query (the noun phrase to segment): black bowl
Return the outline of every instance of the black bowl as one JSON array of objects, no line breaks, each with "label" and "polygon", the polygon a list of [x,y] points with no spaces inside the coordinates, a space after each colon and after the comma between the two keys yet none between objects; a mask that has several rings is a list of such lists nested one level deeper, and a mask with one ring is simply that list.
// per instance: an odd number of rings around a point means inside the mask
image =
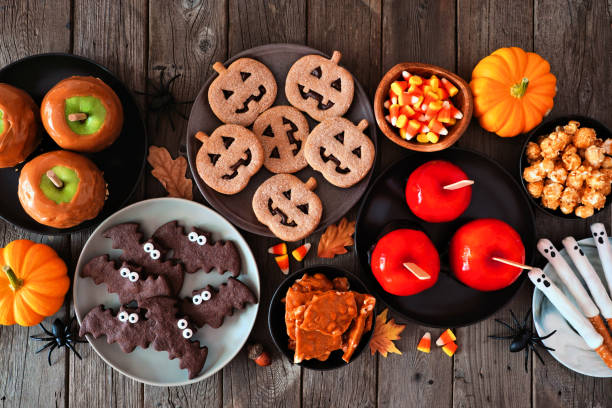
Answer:
[{"label": "black bowl", "polygon": [[[293,284],[297,280],[302,277],[305,273],[310,274],[321,273],[328,277],[330,280],[337,277],[345,277],[349,280],[350,290],[365,294],[370,293],[364,284],[357,276],[350,272],[336,267],[325,265],[319,265],[302,269],[289,275],[280,285],[276,290],[271,299],[268,315],[268,325],[271,336],[276,346],[281,353],[285,355],[290,362],[293,362],[294,352],[288,348],[288,336],[286,332],[285,315],[285,305],[282,301],[285,297],[288,290]],[[369,342],[373,332],[374,326],[371,331],[364,333],[360,342],[351,359],[346,363],[342,358],[343,351],[339,350],[332,352],[326,361],[320,361],[315,359],[305,360],[298,364],[303,367],[315,370],[331,370],[346,366],[352,362],[358,357]],[[376,316],[376,307],[374,313]]]},{"label": "black bowl", "polygon": [[[523,178],[523,170],[530,165],[526,158],[526,149],[529,142],[534,142],[541,136],[545,136],[551,133],[558,126],[566,125],[571,119],[580,122],[581,127],[589,127],[594,129],[598,138],[605,140],[612,137],[612,133],[607,127],[597,120],[588,117],[577,115],[568,115],[549,120],[542,123],[532,130],[524,141],[519,162],[519,177],[525,193],[533,204],[533,205],[546,214],[560,218],[575,220],[584,220],[573,213],[569,214],[565,214],[558,209],[554,210],[545,207],[541,204],[540,199],[533,198],[527,189],[527,183]],[[601,210],[596,210],[595,215],[602,211],[609,206],[612,201],[612,194],[608,194],[605,205]]]},{"label": "black bowl", "polygon": [[129,88],[106,68],[84,57],[61,53],[51,53],[30,56],[14,62],[0,69],[0,82],[10,84],[27,92],[39,106],[45,94],[57,83],[63,79],[75,75],[92,76],[100,78],[117,94],[123,106],[124,114],[124,122],[120,137],[108,148],[100,152],[90,154],[79,153],[91,159],[104,174],[110,194],[101,211],[96,217],[71,228],[59,229],[40,224],[33,219],[23,210],[17,195],[19,177],[21,168],[33,158],[43,153],[62,149],[44,132],[42,125],[43,136],[41,144],[24,162],[12,168],[0,168],[0,190],[3,198],[0,202],[0,218],[26,230],[45,235],[56,235],[76,232],[96,225],[124,206],[135,191],[141,178],[146,161],[147,151],[147,135],[142,116]]}]

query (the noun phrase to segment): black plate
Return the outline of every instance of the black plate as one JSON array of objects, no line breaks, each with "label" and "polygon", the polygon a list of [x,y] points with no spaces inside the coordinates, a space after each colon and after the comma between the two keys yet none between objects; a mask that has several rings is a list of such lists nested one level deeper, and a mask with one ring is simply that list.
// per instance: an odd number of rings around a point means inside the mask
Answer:
[{"label": "black plate", "polygon": [[[448,248],[451,237],[458,228],[469,221],[480,218],[496,218],[506,222],[521,235],[526,252],[526,263],[532,263],[535,252],[535,233],[533,212],[518,183],[500,166],[479,153],[467,150],[452,148],[440,152],[412,154],[393,164],[380,175],[370,188],[363,202],[358,215],[355,236],[355,247],[361,265],[360,276],[371,289],[392,309],[406,318],[431,327],[457,327],[469,325],[488,317],[509,301],[519,289],[525,278],[524,273],[509,287],[493,292],[481,292],[468,287],[456,280],[450,273],[448,265]],[[384,291],[371,272],[369,262],[369,252],[380,237],[390,229],[417,226],[431,238],[441,256],[441,271],[437,283],[431,288],[413,296],[395,296]],[[435,159],[447,160],[459,166],[474,182],[470,207],[457,219],[446,223],[427,223],[414,216],[405,202],[405,185],[409,176],[414,169],[424,163]]]},{"label": "black plate", "polygon": [[[268,325],[271,336],[278,350],[287,357],[289,361],[293,363],[294,352],[288,348],[288,336],[286,331],[285,316],[285,305],[282,301],[285,297],[288,290],[293,284],[297,280],[306,273],[310,274],[321,273],[328,277],[330,280],[336,277],[345,277],[349,280],[350,290],[365,294],[370,293],[362,281],[354,274],[342,269],[336,267],[325,265],[317,265],[300,270],[289,275],[280,285],[276,290],[271,300],[268,315]],[[329,370],[343,367],[352,362],[358,357],[369,342],[373,332],[373,329],[363,334],[362,338],[349,363],[344,362],[342,359],[343,352],[339,350],[332,352],[326,361],[320,361],[315,359],[305,360],[298,364],[303,367],[315,370]],[[376,316],[377,305],[374,312]]]},{"label": "black plate", "polygon": [[41,144],[26,161],[13,168],[0,169],[0,182],[2,197],[0,201],[0,217],[17,226],[40,234],[54,235],[74,232],[94,226],[125,205],[136,188],[145,164],[147,148],[147,139],[145,126],[138,108],[129,90],[117,77],[104,67],[83,57],[61,53],[52,53],[30,56],[10,64],[0,70],[0,82],[7,83],[27,91],[39,106],[46,92],[61,80],[73,75],[86,75],[100,78],[115,91],[122,103],[125,117],[121,135],[113,145],[101,152],[83,155],[92,160],[101,170],[108,185],[110,195],[103,208],[96,218],[67,229],[58,229],[39,224],[26,214],[19,202],[17,194],[20,171],[27,161],[45,152],[61,149],[43,130],[43,139]]},{"label": "black plate", "polygon": [[[527,187],[527,182],[522,178],[523,170],[530,165],[526,158],[526,149],[529,142],[534,142],[541,136],[545,136],[553,132],[556,127],[565,125],[571,120],[575,120],[581,123],[581,127],[589,127],[594,129],[598,138],[605,140],[612,137],[612,133],[608,128],[598,121],[591,118],[578,115],[569,115],[545,121],[530,132],[523,145],[519,162],[519,177],[523,186],[524,192],[533,204],[546,214],[566,219],[584,220],[573,213],[569,214],[564,214],[560,209],[554,210],[544,207],[541,203],[540,199],[536,199],[529,194]],[[605,205],[601,210],[595,210],[595,216],[609,206],[612,201],[612,194],[608,194]]]}]

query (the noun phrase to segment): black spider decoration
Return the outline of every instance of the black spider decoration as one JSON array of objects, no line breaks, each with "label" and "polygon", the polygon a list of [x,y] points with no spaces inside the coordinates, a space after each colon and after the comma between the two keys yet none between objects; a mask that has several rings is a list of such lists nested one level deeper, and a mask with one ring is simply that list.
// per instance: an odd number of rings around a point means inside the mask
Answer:
[{"label": "black spider decoration", "polygon": [[136,94],[147,96],[150,100],[146,110],[157,114],[156,123],[156,129],[159,130],[160,119],[162,114],[167,114],[172,130],[175,130],[174,122],[172,118],[172,113],[176,114],[185,120],[189,119],[177,109],[177,105],[180,105],[192,103],[194,101],[177,101],[171,91],[172,86],[174,81],[182,75],[180,74],[176,74],[165,83],[165,73],[166,67],[162,66],[157,66],[153,69],[160,71],[159,84],[154,84],[150,79],[148,80],[149,84],[153,90],[153,93],[135,91]]},{"label": "black spider decoration", "polygon": [[554,349],[546,346],[543,344],[542,340],[546,339],[553,335],[556,331],[556,329],[547,335],[542,337],[535,335],[531,324],[528,327],[527,322],[528,318],[531,313],[531,307],[527,312],[521,325],[519,321],[511,309],[510,312],[516,326],[514,327],[499,319],[493,319],[497,322],[508,328],[512,331],[512,334],[505,336],[489,335],[488,337],[495,339],[512,339],[512,343],[510,345],[510,352],[518,352],[525,349],[525,371],[528,372],[528,365],[529,349],[531,349],[542,363],[545,364],[535,347],[537,345],[547,350],[554,351]]},{"label": "black spider decoration", "polygon": [[74,343],[85,343],[88,341],[78,339],[76,334],[71,331],[75,318],[74,316],[67,324],[58,318],[53,323],[51,331],[50,331],[41,323],[40,325],[46,335],[51,337],[40,337],[44,335],[42,334],[30,336],[31,339],[38,341],[47,341],[47,344],[35,352],[37,354],[50,347],[48,354],[48,362],[51,367],[51,354],[55,348],[66,347],[73,351],[78,358],[82,359],[80,355],[74,347]]}]

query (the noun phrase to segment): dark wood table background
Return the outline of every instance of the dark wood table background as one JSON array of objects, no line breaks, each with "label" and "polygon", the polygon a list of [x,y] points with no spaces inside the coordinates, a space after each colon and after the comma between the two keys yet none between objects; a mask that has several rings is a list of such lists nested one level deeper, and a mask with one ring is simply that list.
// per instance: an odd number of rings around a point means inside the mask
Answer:
[{"label": "dark wood table background", "polygon": [[[353,0],[331,1],[277,0],[134,0],[130,1],[42,0],[0,0],[0,66],[29,55],[49,51],[69,52],[90,58],[112,69],[132,90],[144,90],[148,78],[157,79],[161,66],[183,75],[174,83],[178,100],[192,100],[211,73],[211,65],[250,47],[277,42],[303,43],[329,54],[336,49],[343,51],[343,62],[372,96],[382,74],[399,61],[415,61],[439,65],[469,80],[474,66],[479,60],[501,46],[518,46],[538,53],[549,61],[559,85],[552,116],[575,113],[591,116],[612,127],[610,75],[612,40],[610,1],[500,0],[411,1]],[[0,327],[0,405],[8,407],[252,407],[279,406],[366,407],[375,406],[548,407],[553,406],[612,407],[612,380],[588,378],[567,370],[544,351],[545,364],[530,361],[530,373],[523,372],[523,353],[509,354],[507,343],[488,339],[486,335],[501,330],[491,319],[456,331],[460,350],[450,359],[438,351],[427,356],[416,351],[416,343],[426,329],[408,322],[398,346],[404,355],[372,356],[367,351],[346,368],[328,372],[309,371],[293,365],[275,351],[269,337],[265,317],[271,293],[283,277],[266,250],[271,240],[244,233],[258,260],[262,284],[261,308],[252,337],[263,342],[274,357],[272,366],[259,368],[242,352],[221,372],[192,386],[169,388],[145,386],[112,370],[86,345],[79,346],[83,362],[62,351],[54,353],[54,366],[48,367],[44,356],[33,354],[39,344],[28,341],[28,335],[41,331],[37,328]],[[483,131],[474,121],[458,145],[483,151],[516,175],[522,137],[504,140]],[[90,231],[61,237],[37,236],[0,221],[0,246],[20,237],[51,244],[73,268]],[[611,210],[584,221],[559,221],[537,211],[537,237],[550,237],[556,245],[566,235],[589,236],[588,224],[597,220],[611,226]],[[185,135],[186,123],[179,120],[175,132],[163,118],[160,130],[155,130],[155,115],[147,113],[150,143],[166,147],[175,156]],[[516,298],[495,316],[509,318],[508,308],[524,314],[531,303],[532,286],[526,283]],[[407,152],[381,137],[377,172]],[[133,201],[166,195],[148,170]],[[349,268],[358,268],[352,252],[329,262]],[[321,262],[311,251],[304,264],[309,265]],[[69,300],[60,314],[72,313]],[[139,96],[140,107],[144,108],[146,100]],[[317,245],[318,235],[307,239]],[[347,216],[354,220],[355,208]]]}]

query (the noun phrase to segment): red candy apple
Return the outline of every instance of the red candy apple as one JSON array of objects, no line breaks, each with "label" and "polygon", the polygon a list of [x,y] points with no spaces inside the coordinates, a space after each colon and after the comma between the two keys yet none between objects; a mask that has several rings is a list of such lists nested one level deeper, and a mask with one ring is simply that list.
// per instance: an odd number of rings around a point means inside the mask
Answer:
[{"label": "red candy apple", "polygon": [[412,212],[418,217],[428,222],[437,223],[451,221],[460,216],[470,204],[472,187],[468,186],[452,190],[442,188],[460,181],[468,180],[468,176],[457,166],[447,161],[439,160],[432,160],[420,166],[412,172],[406,185],[405,194],[407,203]]},{"label": "red candy apple", "polygon": [[[373,274],[385,291],[395,295],[404,296],[416,294],[433,286],[437,281],[440,268],[440,262],[437,250],[426,234],[418,230],[406,229],[397,229],[383,236],[377,243],[372,253],[371,260],[371,267]],[[412,272],[403,264],[418,266],[417,270]],[[424,275],[417,277],[419,270],[425,271]]]},{"label": "red candy apple", "polygon": [[479,219],[468,223],[459,228],[451,240],[449,254],[451,271],[459,281],[474,289],[482,291],[494,291],[510,286],[520,275],[523,269],[497,262],[491,258],[497,257],[520,263],[525,263],[525,250],[519,234],[505,222],[495,219]]}]

